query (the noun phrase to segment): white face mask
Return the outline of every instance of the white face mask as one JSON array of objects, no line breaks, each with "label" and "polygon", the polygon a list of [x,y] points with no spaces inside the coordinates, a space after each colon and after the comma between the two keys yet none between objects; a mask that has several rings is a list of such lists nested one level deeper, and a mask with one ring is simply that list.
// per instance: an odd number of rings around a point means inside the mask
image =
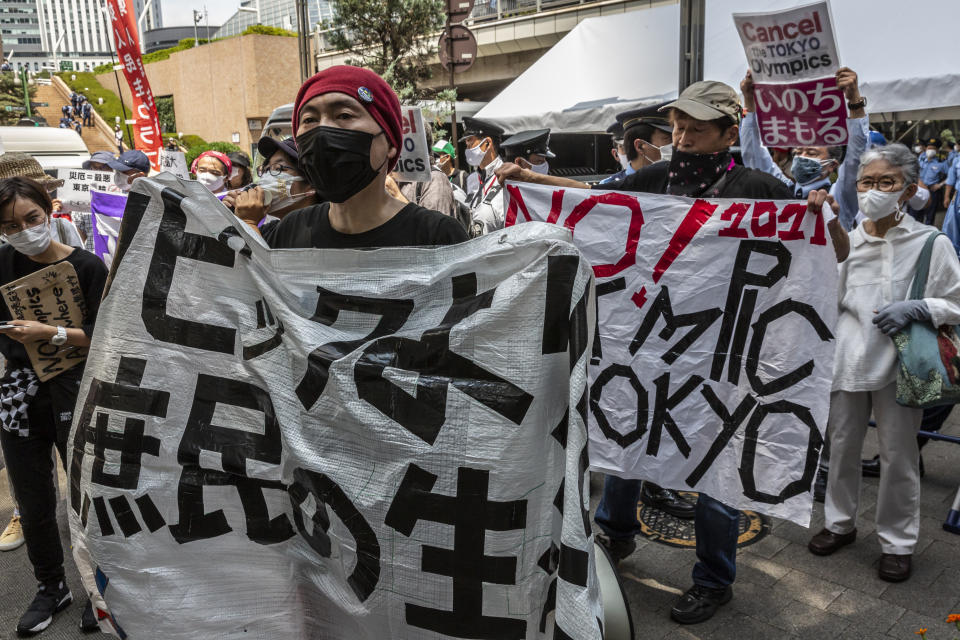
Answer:
[{"label": "white face mask", "polygon": [[257,185],[263,190],[264,203],[267,207],[267,213],[284,209],[293,204],[304,201],[313,195],[312,191],[294,195],[290,193],[290,188],[294,182],[304,182],[303,177],[293,176],[283,173],[279,176],[274,176],[266,172],[260,179]]},{"label": "white face mask", "polygon": [[913,149],[915,153],[919,154],[923,151],[923,147],[919,145],[915,145]]},{"label": "white face mask", "polygon": [[671,143],[657,148],[660,152],[661,160],[668,161],[672,158],[673,147]]},{"label": "white face mask", "polygon": [[199,172],[197,175],[197,181],[199,182],[209,190],[214,193],[218,192],[223,187],[224,181],[223,176],[216,176],[210,173],[204,172]]},{"label": "white face mask", "polygon": [[114,183],[117,188],[124,192],[126,192],[130,190],[132,186],[130,182],[129,177],[125,174],[115,170],[114,177]]},{"label": "white face mask", "polygon": [[547,175],[549,170],[549,162],[545,161],[540,164],[530,164],[530,169],[534,172],[543,175]]},{"label": "white face mask", "polygon": [[622,169],[625,170],[630,166],[628,158],[626,154],[622,153],[618,153],[618,158]]},{"label": "white face mask", "polygon": [[905,189],[895,192],[884,192],[874,189],[864,192],[858,192],[857,197],[860,211],[869,219],[875,221],[879,220],[899,211],[899,200],[904,193]]},{"label": "white face mask", "polygon": [[20,232],[6,236],[6,240],[19,252],[28,256],[34,256],[40,254],[48,248],[52,240],[50,233],[50,229],[49,222],[46,223],[20,231]]},{"label": "white face mask", "polygon": [[925,153],[927,158],[930,159],[934,158],[936,155],[936,150],[931,149],[927,149]]},{"label": "white face mask", "polygon": [[485,152],[482,147],[482,141],[475,146],[467,149],[466,148],[464,156],[467,163],[473,167],[478,167],[482,161],[485,155]]}]

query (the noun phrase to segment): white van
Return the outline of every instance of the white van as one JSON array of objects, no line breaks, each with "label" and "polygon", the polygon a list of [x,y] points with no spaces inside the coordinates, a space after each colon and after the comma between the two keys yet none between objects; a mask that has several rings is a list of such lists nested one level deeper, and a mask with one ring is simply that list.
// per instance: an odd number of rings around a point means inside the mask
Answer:
[{"label": "white van", "polygon": [[81,136],[72,129],[49,127],[0,126],[0,141],[4,152],[20,152],[30,154],[40,163],[45,172],[55,175],[56,168],[81,168],[84,161],[89,160],[90,154]]}]

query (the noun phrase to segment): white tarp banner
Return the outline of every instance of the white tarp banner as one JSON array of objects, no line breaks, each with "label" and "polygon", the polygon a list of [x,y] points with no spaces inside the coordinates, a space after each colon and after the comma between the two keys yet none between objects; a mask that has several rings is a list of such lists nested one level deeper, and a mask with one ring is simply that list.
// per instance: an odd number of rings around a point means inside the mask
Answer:
[{"label": "white tarp banner", "polygon": [[430,149],[428,148],[421,109],[417,107],[403,106],[401,110],[402,122],[402,147],[395,170],[401,177],[402,181],[415,182],[429,182],[431,178],[431,172]]},{"label": "white tarp banner", "polygon": [[95,606],[132,638],[356,639],[487,638],[599,638],[601,613],[587,508],[586,375],[594,305],[591,270],[563,229],[530,224],[452,247],[354,250],[268,250],[199,184],[161,175],[136,181],[123,216],[121,240],[97,323],[70,441],[70,520],[76,556],[96,568]]},{"label": "white tarp banner", "polygon": [[812,507],[811,486],[816,470],[828,414],[835,342],[832,333],[836,320],[836,258],[821,216],[806,212],[806,203],[719,199],[709,201],[662,195],[582,190],[508,184],[505,190],[507,225],[528,220],[551,222],[573,230],[574,242],[593,266],[597,280],[598,336],[592,347],[589,410],[591,468],[624,477],[643,478],[673,489],[702,491],[731,506],[751,509],[808,526]]}]

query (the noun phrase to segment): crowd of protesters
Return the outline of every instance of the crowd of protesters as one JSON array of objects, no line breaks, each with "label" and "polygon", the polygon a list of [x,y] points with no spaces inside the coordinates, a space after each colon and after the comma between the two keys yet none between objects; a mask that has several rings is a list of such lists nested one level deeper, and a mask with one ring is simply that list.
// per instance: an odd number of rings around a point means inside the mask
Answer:
[{"label": "crowd of protesters", "polygon": [[[839,271],[837,350],[826,446],[814,491],[825,503],[826,527],[809,540],[810,553],[827,556],[856,541],[861,473],[881,475],[875,518],[880,547],[878,577],[890,581],[908,580],[919,535],[921,463],[917,429],[937,430],[951,407],[925,411],[897,405],[895,388],[897,356],[891,336],[915,321],[940,326],[960,323],[960,234],[935,238],[924,298],[908,300],[908,290],[938,207],[947,207],[944,231],[959,227],[956,192],[960,145],[945,148],[937,137],[913,150],[872,133],[855,72],[843,67],[836,77],[848,105],[847,147],[765,148],[760,142],[750,73],[741,82],[742,102],[735,88],[713,80],[691,84],[674,101],[621,113],[611,125],[612,153],[622,170],[595,185],[550,174],[549,129],[508,133],[494,123],[466,117],[460,138],[469,172],[457,169],[457,135],[430,141],[434,164],[429,182],[407,183],[394,171],[403,139],[400,105],[392,88],[372,71],[341,65],[316,74],[302,85],[294,103],[291,139],[262,138],[257,145],[261,162],[255,167],[246,155],[204,151],[190,165],[194,177],[272,248],[358,248],[449,245],[504,228],[502,189],[505,181],[706,198],[801,200],[827,223]],[[88,346],[106,274],[104,266],[83,247],[91,232],[83,223],[75,241],[66,241],[56,230],[57,201],[49,195],[58,185],[20,156],[0,156],[0,277],[6,283],[51,264],[68,261],[77,269],[87,302],[87,314],[78,330],[14,319],[1,308],[0,349],[7,363],[0,394],[25,400],[19,418],[4,421],[0,437],[18,510],[0,541],[0,549],[14,548],[25,540],[39,589],[17,630],[27,634],[41,632],[72,599],[64,581],[63,556],[56,527],[52,450],[65,462],[65,440],[76,401],[82,366],[48,384],[35,381],[23,345],[32,340]],[[598,540],[618,562],[636,551],[638,501],[695,523],[697,560],[692,569],[691,587],[677,599],[669,615],[680,624],[705,622],[733,597],[740,513],[704,492],[693,502],[670,488],[609,476],[595,518]],[[116,189],[124,193],[151,171],[147,155],[119,147],[119,155],[95,153],[87,168],[114,171]],[[871,414],[876,420],[881,447],[877,460],[860,460],[864,436]],[[64,106],[64,118],[87,117],[83,95]],[[97,628],[88,606],[81,626]],[[739,143],[742,162],[735,161],[732,148]]]}]

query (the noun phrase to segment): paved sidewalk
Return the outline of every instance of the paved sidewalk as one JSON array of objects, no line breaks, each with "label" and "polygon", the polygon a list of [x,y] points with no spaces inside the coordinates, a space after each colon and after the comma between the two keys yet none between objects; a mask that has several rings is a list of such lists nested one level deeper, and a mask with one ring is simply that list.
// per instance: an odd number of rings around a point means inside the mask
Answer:
[{"label": "paved sidewalk", "polygon": [[[918,628],[928,628],[927,640],[952,640],[960,635],[954,626],[944,623],[948,613],[960,613],[960,536],[945,532],[941,526],[960,483],[960,445],[932,442],[923,450],[927,473],[923,481],[921,536],[912,579],[900,584],[885,583],[876,577],[879,548],[873,522],[877,480],[865,479],[858,542],[829,558],[814,557],[806,550],[807,539],[823,525],[822,505],[816,506],[811,531],[783,521],[774,521],[768,537],[740,550],[734,599],[711,620],[703,624],[683,627],[669,620],[669,610],[677,596],[690,586],[690,571],[695,560],[695,551],[675,548],[638,538],[638,550],[620,566],[636,629],[636,639],[771,640],[815,639],[820,640],[912,640]],[[32,599],[36,589],[24,546],[14,551],[0,554],[0,640],[14,638],[16,621]],[[68,583],[77,600],[39,637],[48,640],[107,637],[99,634],[84,635],[77,626],[85,600],[69,550],[65,508],[60,509],[60,525],[67,561]],[[0,526],[5,526],[11,513],[5,470],[0,472]],[[960,436],[960,414],[950,418],[944,432]],[[593,507],[599,499],[600,476],[594,478]],[[871,456],[877,449],[872,431],[865,452]],[[61,496],[67,485],[61,470]]]},{"label": "paved sidewalk", "polygon": [[[926,474],[922,481],[921,532],[913,566],[913,576],[905,583],[891,584],[876,577],[880,550],[874,526],[877,479],[864,479],[857,542],[827,558],[812,555],[806,548],[809,538],[823,527],[823,505],[816,504],[810,530],[785,521],[773,520],[769,536],[740,550],[733,600],[712,619],[699,625],[683,626],[672,622],[668,613],[676,598],[691,585],[690,571],[696,559],[694,550],[678,549],[637,537],[638,550],[619,565],[630,604],[638,640],[680,639],[727,640],[785,640],[789,639],[834,640],[917,640],[916,629],[927,628],[926,640],[955,640],[960,634],[954,625],[945,623],[948,613],[960,613],[960,536],[943,531],[942,524],[960,485],[960,445],[933,441],[923,449]],[[960,436],[960,411],[953,413],[944,428],[944,433]],[[875,430],[870,430],[864,452],[871,457],[876,451]],[[599,485],[594,481],[594,509],[598,500]]]}]

